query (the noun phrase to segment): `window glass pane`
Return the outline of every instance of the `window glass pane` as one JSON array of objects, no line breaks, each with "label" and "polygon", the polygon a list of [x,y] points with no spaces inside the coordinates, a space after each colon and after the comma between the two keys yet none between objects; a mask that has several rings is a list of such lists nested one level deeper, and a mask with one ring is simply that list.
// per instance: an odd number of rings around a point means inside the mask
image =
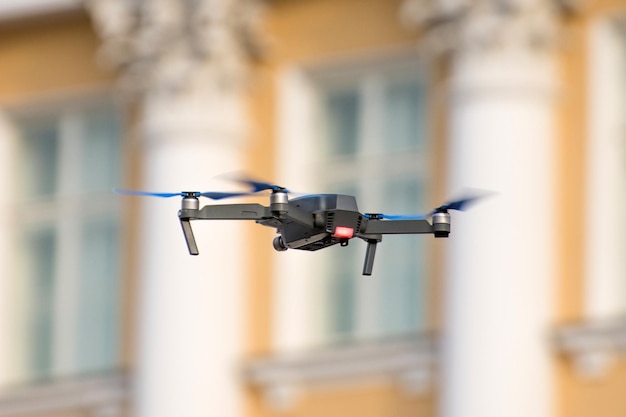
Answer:
[{"label": "window glass pane", "polygon": [[[369,69],[340,85],[337,78],[332,88],[321,86],[323,110],[321,114],[326,130],[324,148],[332,152],[323,163],[330,169],[320,171],[319,178],[326,191],[355,195],[359,189],[367,191],[367,198],[361,201],[362,209],[391,214],[417,214],[424,208],[421,202],[424,191],[421,185],[424,180],[420,167],[407,165],[405,156],[398,160],[404,164],[393,170],[395,152],[407,152],[421,159],[426,149],[426,102],[424,86],[416,76],[383,68],[379,71]],[[368,278],[361,275],[366,246],[361,240],[353,240],[348,247],[331,247],[324,255],[325,267],[328,334],[331,340],[339,338],[380,336],[416,332],[424,326],[426,313],[424,292],[425,268],[425,238],[419,235],[394,235],[385,237],[377,249],[373,276]],[[383,152],[363,154],[359,151],[365,144]],[[350,157],[341,161],[333,160],[333,156]],[[361,131],[367,123],[368,132]],[[365,121],[366,114],[371,116]]]},{"label": "window glass pane", "polygon": [[53,368],[52,349],[54,337],[54,307],[55,285],[56,255],[56,231],[51,227],[42,227],[40,228],[33,228],[26,233],[25,244],[25,263],[24,268],[26,272],[24,279],[26,290],[24,302],[25,319],[22,323],[26,328],[26,339],[23,345],[26,351],[24,356],[29,377],[39,378],[48,375]]},{"label": "window glass pane", "polygon": [[[416,235],[396,235],[383,240],[379,248],[377,274],[383,282],[380,287],[379,326],[385,334],[402,333],[417,330],[423,321],[423,302],[424,298],[423,284],[425,255],[424,236]],[[388,181],[385,186],[386,201],[393,202],[393,213],[406,214],[415,214],[418,207],[419,197],[422,193],[417,180],[409,178]]]},{"label": "window glass pane", "polygon": [[80,276],[78,293],[80,317],[78,318],[77,341],[78,368],[84,371],[89,371],[106,369],[116,365],[118,358],[118,351],[120,296],[119,280],[118,237],[119,231],[115,219],[95,219],[85,222],[82,229],[80,263]]},{"label": "window glass pane", "polygon": [[[342,339],[356,331],[357,321],[356,315],[357,307],[358,285],[359,273],[355,268],[356,259],[360,254],[358,242],[354,242],[345,248],[338,245],[324,249],[327,262],[327,303],[329,307],[328,320],[328,333],[335,339]],[[341,194],[355,195],[357,188],[354,184],[329,184],[329,192]]]},{"label": "window glass pane", "polygon": [[356,313],[358,289],[356,280],[360,276],[355,272],[353,259],[355,258],[356,245],[351,245],[347,247],[341,247],[337,245],[326,250],[332,251],[332,255],[333,259],[330,264],[333,270],[328,276],[328,296],[330,309],[329,322],[329,331],[333,338],[343,338],[353,333],[356,329]]},{"label": "window glass pane", "polygon": [[[115,204],[90,205],[92,198],[88,191],[109,191],[120,182],[120,119],[112,107],[89,104],[78,110],[74,107],[60,108],[56,114],[23,118],[19,173],[23,178],[26,196],[45,196],[50,198],[45,204],[35,205],[22,201],[33,214],[19,219],[24,230],[31,230],[24,235],[24,263],[19,295],[12,310],[15,314],[11,319],[16,329],[17,343],[25,347],[17,356],[16,379],[23,380],[52,376],[54,369],[79,373],[104,370],[116,367],[119,361],[120,328],[119,321],[120,299],[119,272],[119,207]],[[53,311],[61,305],[64,311]],[[61,155],[64,159],[62,164],[57,160]]]},{"label": "window glass pane", "polygon": [[385,111],[384,134],[382,135],[385,139],[385,148],[390,151],[397,151],[419,147],[424,142],[425,127],[425,106],[423,94],[423,88],[417,81],[411,80],[409,81],[394,81],[389,83],[385,92],[385,102],[384,107]]},{"label": "window glass pane", "polygon": [[339,91],[329,92],[325,100],[324,107],[326,115],[327,141],[332,156],[348,156],[356,154],[358,150],[360,111],[360,102],[357,90]]},{"label": "window glass pane", "polygon": [[98,111],[94,111],[84,114],[84,121],[82,167],[80,175],[82,183],[82,190],[87,191],[108,191],[119,184],[120,160],[120,119],[111,109],[102,109]]},{"label": "window glass pane", "polygon": [[22,131],[23,139],[22,141],[23,157],[21,173],[23,182],[23,194],[28,197],[50,196],[57,192],[58,154],[58,149],[59,145],[57,123],[53,120],[30,124]]},{"label": "window glass pane", "polygon": [[422,305],[423,299],[423,267],[421,263],[425,260],[423,256],[424,244],[415,236],[394,236],[393,240],[389,239],[380,245],[379,263],[377,275],[384,281],[380,288],[379,326],[385,334],[396,333],[404,333],[418,329],[423,322],[424,306]]}]

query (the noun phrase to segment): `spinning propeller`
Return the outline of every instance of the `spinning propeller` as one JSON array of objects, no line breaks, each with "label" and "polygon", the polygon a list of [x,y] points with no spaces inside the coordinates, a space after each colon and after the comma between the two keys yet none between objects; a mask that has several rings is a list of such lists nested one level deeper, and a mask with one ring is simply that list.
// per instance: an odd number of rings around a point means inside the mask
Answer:
[{"label": "spinning propeller", "polygon": [[243,196],[252,195],[265,190],[280,191],[287,193],[289,191],[283,187],[273,184],[254,180],[246,178],[239,178],[234,181],[251,186],[253,189],[248,192],[215,192],[211,191],[207,192],[190,191],[174,192],[154,192],[118,189],[112,190],[117,193],[126,195],[147,196],[166,198],[179,196],[180,197],[204,197],[215,200]]},{"label": "spinning propeller", "polygon": [[113,190],[118,193],[127,195],[148,196],[167,198],[178,196],[183,197],[206,197],[215,200],[240,196],[252,194],[251,193],[235,192],[199,192],[195,191],[179,192],[170,193],[160,192],[152,192],[128,190],[118,189]]},{"label": "spinning propeller", "polygon": [[274,184],[254,180],[250,179],[238,179],[235,181],[252,186],[254,190],[252,193],[260,192],[265,190],[280,191],[288,193],[289,191],[285,188],[281,186]]},{"label": "spinning propeller", "polygon": [[473,203],[486,196],[486,193],[474,193],[474,195],[451,201],[425,214],[407,215],[374,214],[366,214],[363,216],[370,218],[375,218],[389,220],[418,220],[430,218],[436,213],[442,213],[451,210],[464,211]]}]

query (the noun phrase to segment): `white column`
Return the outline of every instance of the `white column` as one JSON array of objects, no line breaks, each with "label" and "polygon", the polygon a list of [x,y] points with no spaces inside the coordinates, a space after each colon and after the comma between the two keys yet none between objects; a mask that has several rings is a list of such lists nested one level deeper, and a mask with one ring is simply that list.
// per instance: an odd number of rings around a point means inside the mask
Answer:
[{"label": "white column", "polygon": [[[555,67],[549,48],[526,41],[525,22],[503,20],[493,35],[493,42],[480,38],[476,44],[468,43],[455,52],[450,87],[449,186],[452,194],[471,187],[493,191],[496,195],[466,213],[454,215],[446,262],[442,364],[441,415],[445,417],[547,417],[551,415],[553,394],[549,336],[551,323],[554,271],[554,237],[559,213],[553,203],[555,174],[554,141]],[[494,22],[484,17],[500,20],[494,11],[476,11],[483,16],[465,29],[481,31]]]},{"label": "white column", "polygon": [[[137,417],[163,417],[175,415],[212,416],[239,416],[238,362],[242,352],[242,316],[244,293],[242,286],[242,268],[247,256],[242,249],[246,241],[238,222],[192,222],[200,253],[197,257],[189,256],[177,216],[180,198],[169,199],[146,199],[142,201],[141,220],[141,263],[137,360],[136,399]],[[142,188],[148,190],[187,190],[208,191],[217,184],[211,180],[215,175],[242,169],[242,131],[240,122],[245,118],[237,96],[200,88],[189,93],[147,98],[145,113],[144,182]]]},{"label": "white column", "polygon": [[[246,69],[245,60],[256,43],[253,18],[258,11],[255,0],[204,0],[191,2],[174,0],[89,0],[88,5],[103,41],[101,57],[119,70],[121,87],[140,98],[141,107],[143,180],[142,189],[153,191],[218,191],[234,185],[214,180],[217,175],[243,170],[243,150],[246,125],[242,95]],[[243,268],[248,258],[242,223],[220,221],[192,221],[200,253],[197,257],[189,255],[177,215],[182,199],[143,198],[140,214],[140,268],[134,409],[136,417],[207,416],[233,417],[242,415],[238,364],[242,356],[242,314],[244,310]]]},{"label": "white column", "polygon": [[[273,324],[272,342],[275,351],[285,353],[302,350],[320,343],[323,324],[319,318],[319,304],[313,301],[320,299],[321,295],[319,276],[310,276],[299,271],[312,271],[315,267],[315,261],[309,252],[294,250],[282,253],[274,253],[274,262],[281,267],[277,269],[273,297],[274,301],[272,318]],[[312,189],[314,182],[312,175],[313,170],[301,168],[310,164],[311,155],[315,154],[313,147],[316,142],[315,138],[314,101],[313,87],[306,73],[298,67],[289,67],[277,76],[277,131],[278,149],[277,184],[287,184],[295,189]]]},{"label": "white column", "polygon": [[20,353],[15,351],[15,343],[9,343],[10,337],[16,335],[10,331],[12,317],[8,315],[14,310],[12,306],[16,301],[15,291],[19,288],[19,283],[12,282],[16,274],[14,257],[18,255],[18,250],[15,246],[17,241],[16,237],[21,232],[14,227],[15,222],[14,214],[17,189],[16,185],[17,181],[15,174],[17,168],[16,164],[17,146],[17,135],[10,117],[0,108],[0,230],[4,231],[0,235],[0,310],[3,314],[0,318],[0,367],[0,386],[6,385],[19,372],[16,368]]}]

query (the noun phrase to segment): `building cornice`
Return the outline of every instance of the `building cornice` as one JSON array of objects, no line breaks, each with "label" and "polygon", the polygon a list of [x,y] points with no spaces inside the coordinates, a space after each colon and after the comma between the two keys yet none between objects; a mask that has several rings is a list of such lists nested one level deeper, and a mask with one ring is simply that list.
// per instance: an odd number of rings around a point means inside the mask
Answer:
[{"label": "building cornice", "polygon": [[598,377],[606,373],[615,359],[626,352],[626,316],[613,319],[597,320],[580,323],[564,325],[557,329],[554,336],[556,350],[572,361],[577,371],[583,376],[590,378]]},{"label": "building cornice", "polygon": [[78,410],[82,410],[91,416],[99,416],[116,417],[126,415],[129,399],[129,390],[127,378],[123,373],[112,373],[108,374],[61,379],[13,388],[4,389],[0,401],[0,417],[8,416],[26,415],[30,416],[49,415]]},{"label": "building cornice", "polygon": [[409,393],[418,394],[428,392],[434,384],[435,367],[437,362],[436,344],[432,336],[427,335],[413,338],[393,341],[355,343],[350,345],[331,347],[303,353],[280,355],[252,360],[245,366],[245,378],[251,384],[261,389],[267,402],[274,408],[281,409],[290,408],[304,390],[329,385],[349,385],[361,381],[382,381],[397,384]]},{"label": "building cornice", "polygon": [[0,2],[0,23],[36,18],[44,17],[82,10],[81,0],[19,0],[7,1]]}]

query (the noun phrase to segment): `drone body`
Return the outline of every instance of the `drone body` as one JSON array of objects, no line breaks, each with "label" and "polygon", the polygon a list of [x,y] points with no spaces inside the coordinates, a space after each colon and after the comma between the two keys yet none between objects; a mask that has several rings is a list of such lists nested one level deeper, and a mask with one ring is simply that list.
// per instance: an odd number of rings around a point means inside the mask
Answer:
[{"label": "drone body", "polygon": [[421,216],[388,216],[381,214],[363,214],[358,211],[355,197],[341,194],[317,194],[289,199],[287,190],[280,187],[274,187],[270,196],[270,205],[248,204],[209,205],[199,208],[199,193],[183,193],[182,207],[178,214],[190,254],[195,256],[199,253],[190,223],[191,220],[253,220],[258,224],[275,228],[279,234],[273,241],[274,248],[278,251],[293,249],[315,251],[338,244],[345,247],[352,238],[360,238],[368,243],[363,271],[363,275],[371,275],[376,247],[384,234],[432,234],[436,237],[448,237],[450,230],[450,215],[447,211],[450,205],[443,206],[430,213],[432,223]]},{"label": "drone body", "polygon": [[296,249],[314,251],[340,243],[346,242],[355,235],[355,231],[359,230],[363,219],[358,210],[355,197],[336,194],[325,194],[301,197],[289,201],[290,205],[313,214],[313,227],[293,221],[286,220],[276,229],[280,235],[274,240],[274,247],[278,250]]}]

